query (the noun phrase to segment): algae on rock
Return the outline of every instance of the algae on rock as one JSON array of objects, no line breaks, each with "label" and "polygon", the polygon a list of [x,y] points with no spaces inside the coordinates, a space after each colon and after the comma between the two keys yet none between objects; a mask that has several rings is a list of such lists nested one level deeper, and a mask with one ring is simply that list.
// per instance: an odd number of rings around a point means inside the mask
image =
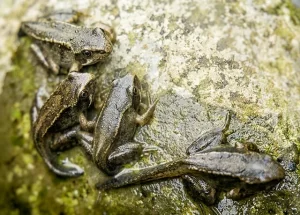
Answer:
[{"label": "algae on rock", "polygon": [[[298,11],[289,0],[269,1],[188,1],[178,0],[172,1],[146,0],[127,1],[121,0],[96,2],[92,1],[64,1],[38,2],[30,0],[13,6],[7,1],[1,9],[0,26],[4,28],[0,34],[2,47],[0,60],[1,76],[5,74],[0,101],[1,114],[0,119],[1,152],[0,161],[0,212],[7,214],[84,214],[88,213],[101,214],[191,214],[214,213],[218,210],[223,214],[297,214],[300,210],[299,182],[300,112],[300,32]],[[138,75],[149,89],[152,97],[160,99],[151,124],[141,128],[136,135],[137,140],[162,147],[164,151],[145,155],[134,167],[141,167],[153,165],[184,155],[186,147],[200,134],[223,123],[225,113],[229,110],[236,113],[230,126],[235,132],[227,138],[232,145],[236,142],[252,142],[257,144],[260,150],[281,161],[287,170],[287,177],[271,191],[262,192],[239,201],[230,200],[225,197],[212,207],[208,207],[190,198],[184,191],[180,178],[127,187],[100,193],[94,189],[94,184],[105,177],[86,157],[84,153],[78,148],[61,153],[61,157],[68,157],[85,168],[85,176],[75,179],[61,179],[49,172],[33,146],[30,131],[29,109],[35,92],[41,83],[50,79],[55,86],[59,78],[49,77],[31,54],[29,48],[29,38],[16,38],[20,21],[31,20],[50,11],[68,8],[84,11],[86,25],[102,22],[113,26],[116,30],[117,40],[110,58],[104,63],[85,68],[85,71],[99,74],[99,92],[108,87],[112,79],[128,72]]]}]

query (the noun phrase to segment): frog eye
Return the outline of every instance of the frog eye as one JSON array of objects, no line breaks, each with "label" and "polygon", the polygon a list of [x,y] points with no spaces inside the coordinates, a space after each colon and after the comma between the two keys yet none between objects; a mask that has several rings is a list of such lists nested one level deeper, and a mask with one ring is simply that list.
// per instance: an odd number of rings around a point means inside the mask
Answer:
[{"label": "frog eye", "polygon": [[88,98],[89,95],[87,91],[82,91],[80,95],[81,98],[84,99]]},{"label": "frog eye", "polygon": [[87,57],[91,57],[92,53],[92,52],[87,50],[83,50],[82,53],[83,55]]},{"label": "frog eye", "polygon": [[106,51],[102,50],[100,50],[99,53],[102,54],[106,54]]},{"label": "frog eye", "polygon": [[138,91],[136,87],[133,87],[133,95],[137,95],[138,93]]}]

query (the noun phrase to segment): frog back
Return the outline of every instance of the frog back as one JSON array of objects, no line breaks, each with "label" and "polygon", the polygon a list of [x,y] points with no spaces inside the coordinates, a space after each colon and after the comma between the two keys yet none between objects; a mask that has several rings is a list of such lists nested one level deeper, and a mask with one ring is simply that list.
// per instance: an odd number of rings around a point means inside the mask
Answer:
[{"label": "frog back", "polygon": [[238,178],[239,180],[248,184],[255,184],[266,183],[275,180],[279,180],[283,178],[285,174],[284,169],[275,161],[268,155],[261,153],[246,151],[239,150],[232,147],[228,147],[229,150],[225,149],[217,150],[194,154],[189,156],[184,160],[190,169],[192,171],[211,174],[214,175],[224,176],[232,178]]},{"label": "frog back", "polygon": [[55,90],[50,96],[38,113],[38,117],[34,125],[33,132],[35,140],[41,140],[50,128],[62,117],[63,113],[67,113],[71,111],[78,104],[81,93],[86,86],[94,79],[94,75],[86,73],[70,73],[66,79],[62,82],[59,85]]},{"label": "frog back", "polygon": [[83,50],[88,49],[86,50],[96,51],[101,50],[107,46],[111,46],[111,44],[106,44],[110,41],[104,31],[99,28],[89,28],[75,25],[59,21],[37,21],[35,22],[23,22],[21,26],[22,30],[28,35],[38,40],[53,43],[59,44],[65,47],[71,49],[75,53],[79,53]]},{"label": "frog back", "polygon": [[[132,126],[132,122],[126,120],[130,114],[134,111],[133,106],[132,92],[134,85],[135,76],[128,74],[120,79],[116,79],[113,83],[113,85],[107,98],[100,114],[97,120],[94,132],[93,153],[93,157],[95,162],[99,164],[105,168],[106,161],[109,154],[111,150],[118,146],[121,137],[126,130],[130,130]],[[134,128],[137,126],[133,124]]]},{"label": "frog back", "polygon": [[98,142],[93,145],[102,150],[108,150],[115,144],[113,144],[116,140],[118,136],[122,124],[121,123],[125,113],[127,109],[129,109],[131,105],[131,100],[127,98],[126,92],[121,92],[117,89],[111,90],[111,92],[106,101],[105,105],[102,110],[97,120],[94,135],[94,140]]}]

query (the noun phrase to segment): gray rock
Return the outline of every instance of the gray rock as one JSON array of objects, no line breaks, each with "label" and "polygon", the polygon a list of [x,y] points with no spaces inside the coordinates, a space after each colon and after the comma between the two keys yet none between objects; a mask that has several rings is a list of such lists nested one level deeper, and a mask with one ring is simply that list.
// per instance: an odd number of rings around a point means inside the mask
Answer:
[{"label": "gray rock", "polygon": [[[1,153],[0,160],[0,212],[5,214],[9,211],[22,214],[28,213],[79,214],[201,214],[205,213],[238,214],[298,214],[300,209],[299,184],[300,90],[300,37],[298,9],[288,1],[182,1],[162,1],[156,0],[84,2],[80,1],[64,2],[24,2],[12,7],[11,1],[3,0],[0,12],[0,46],[0,81],[2,88],[0,107],[2,114],[0,118]],[[94,184],[105,177],[86,157],[80,148],[61,153],[61,158],[69,157],[73,161],[84,166],[86,174],[82,178],[61,180],[48,171],[33,146],[30,134],[29,109],[34,93],[43,80],[50,82],[46,74],[30,52],[28,38],[17,39],[18,28],[21,21],[32,20],[43,14],[68,7],[83,11],[87,15],[82,22],[86,25],[96,25],[99,21],[115,27],[117,38],[111,57],[105,63],[89,67],[85,71],[99,73],[99,93],[107,87],[112,79],[128,72],[138,75],[145,83],[153,98],[160,97],[155,115],[150,125],[145,126],[138,131],[136,138],[141,141],[162,147],[164,151],[144,155],[140,162],[136,163],[133,167],[149,166],[184,155],[186,147],[200,134],[212,128],[223,124],[225,113],[230,109],[235,115],[230,126],[235,132],[227,138],[231,144],[245,141],[257,144],[260,150],[282,160],[287,172],[286,178],[271,191],[262,192],[242,200],[235,201],[228,199],[221,193],[218,203],[211,208],[190,198],[184,191],[180,178],[127,187],[100,193],[94,189]],[[58,78],[49,77],[54,84]]]}]

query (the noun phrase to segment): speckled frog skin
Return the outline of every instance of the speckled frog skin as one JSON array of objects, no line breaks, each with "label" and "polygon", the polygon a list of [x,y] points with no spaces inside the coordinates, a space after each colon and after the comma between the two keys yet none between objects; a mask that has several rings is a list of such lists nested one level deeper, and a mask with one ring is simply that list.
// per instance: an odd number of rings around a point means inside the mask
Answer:
[{"label": "speckled frog skin", "polygon": [[77,72],[84,66],[94,64],[105,59],[112,51],[112,39],[107,31],[98,27],[92,28],[74,25],[60,20],[59,21],[51,19],[43,19],[39,21],[34,21],[22,22],[21,26],[21,30],[29,36],[33,38],[35,41],[31,48],[44,66],[56,74],[61,72],[61,67],[66,69],[71,72]]},{"label": "speckled frog skin", "polygon": [[83,171],[75,165],[68,163],[69,167],[63,165],[59,165],[54,154],[50,149],[52,142],[52,138],[54,134],[77,124],[79,124],[79,114],[85,111],[93,101],[94,90],[95,86],[95,77],[93,74],[85,73],[69,73],[66,79],[62,81],[50,96],[48,100],[43,105],[38,111],[34,103],[32,110],[32,130],[35,146],[49,168],[51,170],[56,174],[60,176],[71,177],[75,177],[83,174]]},{"label": "speckled frog skin", "polygon": [[[101,111],[97,118],[91,123],[90,129],[95,131],[92,133],[81,131],[76,131],[76,136],[80,143],[91,156],[95,164],[107,174],[112,175],[120,171],[123,165],[135,160],[142,154],[143,150],[147,148],[140,143],[134,141],[134,136],[138,125],[144,125],[149,122],[154,112],[157,100],[141,115],[139,115],[139,111],[141,104],[141,88],[139,79],[134,75],[128,74],[123,77],[113,81],[112,87],[104,103]],[[71,130],[70,134],[75,134]]]},{"label": "speckled frog skin", "polygon": [[[268,155],[248,150],[244,148],[236,148],[228,145],[216,146],[216,144],[225,142],[226,135],[224,133],[229,124],[229,116],[227,116],[224,128],[214,129],[202,135],[195,141],[191,145],[187,150],[188,156],[169,162],[163,163],[158,165],[137,170],[127,170],[102,183],[96,185],[98,189],[103,190],[120,187],[132,184],[143,183],[148,181],[152,181],[164,178],[176,177],[181,176],[190,193],[208,204],[214,204],[216,197],[215,198],[216,189],[229,191],[227,197],[236,198],[251,194],[256,190],[268,187],[282,179],[285,175],[284,169]],[[211,143],[215,147],[208,148]]]}]

